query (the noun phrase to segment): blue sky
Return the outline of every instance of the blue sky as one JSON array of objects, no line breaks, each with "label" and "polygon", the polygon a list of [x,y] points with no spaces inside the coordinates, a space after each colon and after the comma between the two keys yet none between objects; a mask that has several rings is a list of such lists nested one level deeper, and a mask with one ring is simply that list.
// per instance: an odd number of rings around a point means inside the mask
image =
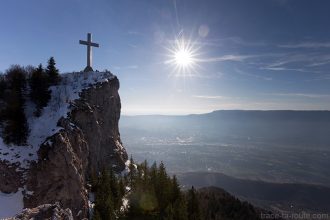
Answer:
[{"label": "blue sky", "polygon": [[[35,0],[2,0],[1,4],[0,23],[0,71],[4,72],[11,64],[32,65],[45,64],[49,56],[54,56],[61,73],[82,70],[86,64],[86,48],[78,43],[80,39],[85,40],[87,32],[92,32],[94,41],[101,45],[93,51],[93,68],[100,70],[109,69],[120,78],[121,88],[122,110],[123,114],[183,114],[207,112],[218,109],[261,109],[330,110],[330,2],[326,0],[138,0],[99,0],[95,1],[79,0],[59,0],[55,1]],[[171,55],[167,48],[173,48],[173,42],[178,36],[192,42],[194,48],[198,48],[196,66],[185,73],[177,73],[174,67],[166,62]]]}]

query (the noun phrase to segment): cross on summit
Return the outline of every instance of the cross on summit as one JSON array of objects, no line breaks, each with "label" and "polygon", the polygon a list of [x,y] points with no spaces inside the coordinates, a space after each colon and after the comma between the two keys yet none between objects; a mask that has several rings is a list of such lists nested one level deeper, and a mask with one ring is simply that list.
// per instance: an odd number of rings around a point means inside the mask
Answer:
[{"label": "cross on summit", "polygon": [[87,41],[80,40],[79,43],[83,45],[87,45],[87,65],[85,69],[84,68],[84,72],[88,72],[93,71],[92,66],[92,47],[99,47],[99,44],[95,43],[92,42],[92,35],[93,34],[89,33],[87,35]]}]

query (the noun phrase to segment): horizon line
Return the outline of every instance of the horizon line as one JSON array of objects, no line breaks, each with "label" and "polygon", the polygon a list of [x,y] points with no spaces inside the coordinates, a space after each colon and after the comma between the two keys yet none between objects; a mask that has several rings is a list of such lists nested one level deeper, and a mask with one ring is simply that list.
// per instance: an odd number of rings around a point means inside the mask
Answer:
[{"label": "horizon line", "polygon": [[159,113],[149,113],[133,114],[121,113],[121,116],[182,116],[197,115],[201,115],[208,114],[220,111],[251,111],[249,112],[256,111],[262,112],[273,111],[278,111],[278,112],[282,111],[301,112],[330,112],[330,110],[328,109],[304,109],[306,110],[298,109],[269,109],[265,110],[261,109],[218,109],[220,110],[215,110],[206,112],[196,113],[184,113],[180,114],[172,113],[165,114]]}]

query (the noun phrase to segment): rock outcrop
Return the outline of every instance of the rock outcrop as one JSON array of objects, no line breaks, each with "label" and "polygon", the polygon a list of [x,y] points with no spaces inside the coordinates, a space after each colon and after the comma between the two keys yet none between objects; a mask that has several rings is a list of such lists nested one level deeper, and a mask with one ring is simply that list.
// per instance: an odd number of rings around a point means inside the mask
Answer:
[{"label": "rock outcrop", "polygon": [[[20,185],[25,185],[24,196],[24,207],[31,208],[39,206],[43,204],[54,204],[58,201],[64,209],[70,209],[72,212],[73,219],[82,219],[88,217],[88,192],[86,188],[88,176],[93,172],[97,172],[104,167],[111,167],[118,172],[122,171],[125,167],[125,162],[128,158],[120,138],[118,123],[120,116],[121,104],[118,92],[119,86],[119,81],[115,76],[110,79],[91,85],[80,92],[79,98],[71,101],[67,117],[62,117],[58,122],[58,126],[62,128],[56,133],[49,137],[43,142],[38,151],[38,160],[31,163],[26,175],[25,182]],[[7,175],[12,175],[6,168]],[[61,219],[71,219],[69,218],[58,218]]]},{"label": "rock outcrop", "polygon": [[41,205],[35,208],[30,209],[26,209],[21,213],[17,215],[13,218],[8,219],[11,220],[25,220],[29,219],[42,220],[55,220],[53,219],[60,220],[73,220],[73,218],[72,213],[70,209],[64,209],[57,203],[55,204],[47,204]]},{"label": "rock outcrop", "polygon": [[81,129],[84,134],[89,147],[89,171],[96,171],[101,169],[106,165],[111,165],[115,171],[122,171],[125,167],[125,161],[127,161],[127,154],[121,142],[118,124],[120,116],[121,104],[118,92],[119,86],[119,81],[116,77],[109,83],[103,83],[92,89],[88,89],[83,91],[80,96],[81,98],[74,102],[74,107],[69,117],[73,123],[77,125]]},{"label": "rock outcrop", "polygon": [[18,169],[19,168],[19,164],[12,164],[7,161],[1,161],[0,159],[0,188],[3,193],[15,193],[17,192],[19,187],[21,187],[24,183],[22,176],[23,178],[23,172]]},{"label": "rock outcrop", "polygon": [[31,165],[26,185],[27,190],[34,193],[26,194],[24,198],[24,206],[31,208],[35,207],[41,204],[53,203],[58,202],[65,208],[70,208],[74,215],[80,219],[88,214],[88,201],[86,187],[86,178],[85,173],[88,163],[88,144],[85,140],[84,135],[81,130],[67,119],[61,118],[58,124],[64,128],[61,131],[50,137],[47,140],[40,148],[38,152],[38,161]]}]

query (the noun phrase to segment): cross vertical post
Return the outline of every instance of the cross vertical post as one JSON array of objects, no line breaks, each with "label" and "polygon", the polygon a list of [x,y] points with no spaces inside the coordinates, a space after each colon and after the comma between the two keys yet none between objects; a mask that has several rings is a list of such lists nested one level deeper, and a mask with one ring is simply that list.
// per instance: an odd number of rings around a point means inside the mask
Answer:
[{"label": "cross vertical post", "polygon": [[87,47],[87,65],[85,69],[83,70],[86,72],[93,71],[92,66],[92,47],[99,47],[99,44],[95,43],[92,42],[92,35],[93,34],[89,33],[87,35],[87,41],[80,40],[79,43],[83,45],[86,45]]},{"label": "cross vertical post", "polygon": [[[92,65],[92,48],[89,43],[87,46],[87,66],[91,67]],[[92,40],[91,33],[88,33],[87,36],[87,42],[92,42]]]}]

